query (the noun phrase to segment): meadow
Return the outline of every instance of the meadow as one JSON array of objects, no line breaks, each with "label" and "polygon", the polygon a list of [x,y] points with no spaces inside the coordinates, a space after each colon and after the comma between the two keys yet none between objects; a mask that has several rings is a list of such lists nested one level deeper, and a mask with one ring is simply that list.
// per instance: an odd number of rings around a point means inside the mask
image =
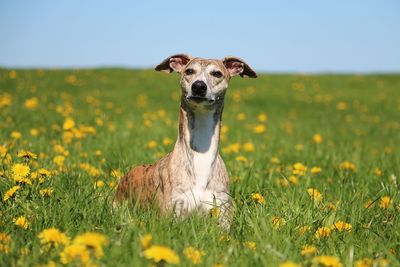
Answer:
[{"label": "meadow", "polygon": [[150,70],[106,69],[82,70],[0,70],[0,266],[255,266],[278,266],[285,267],[308,266],[357,266],[400,266],[400,200],[399,191],[400,159],[400,75],[278,75],[262,74],[256,79],[232,78],[226,97],[220,147],[220,151],[230,173],[231,183],[230,191],[234,200],[235,213],[230,231],[224,231],[217,224],[218,211],[206,216],[196,215],[180,220],[173,216],[161,217],[155,208],[145,210],[125,204],[115,209],[111,204],[115,188],[120,177],[134,165],[153,162],[172,150],[176,139],[180,92],[178,75],[160,73]]}]

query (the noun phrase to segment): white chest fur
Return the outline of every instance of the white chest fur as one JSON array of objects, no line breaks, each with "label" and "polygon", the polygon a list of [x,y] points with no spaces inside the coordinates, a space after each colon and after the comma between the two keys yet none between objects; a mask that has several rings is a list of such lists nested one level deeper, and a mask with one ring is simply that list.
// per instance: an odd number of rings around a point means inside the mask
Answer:
[{"label": "white chest fur", "polygon": [[213,207],[213,204],[219,204],[217,198],[217,192],[207,184],[212,176],[218,151],[219,125],[216,124],[213,112],[206,112],[196,115],[193,122],[190,137],[191,154],[193,157],[191,163],[192,164],[191,168],[194,176],[194,182],[188,189],[183,192],[178,193],[173,197],[176,203],[177,209],[180,210],[190,211],[198,208],[207,210]]}]

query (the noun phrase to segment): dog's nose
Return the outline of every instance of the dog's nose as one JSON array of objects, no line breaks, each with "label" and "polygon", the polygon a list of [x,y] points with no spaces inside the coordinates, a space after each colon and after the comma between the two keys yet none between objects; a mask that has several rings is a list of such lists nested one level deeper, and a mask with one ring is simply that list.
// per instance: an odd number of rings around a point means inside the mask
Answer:
[{"label": "dog's nose", "polygon": [[191,89],[192,91],[192,95],[198,97],[205,97],[207,92],[207,85],[202,81],[195,81],[192,85]]}]

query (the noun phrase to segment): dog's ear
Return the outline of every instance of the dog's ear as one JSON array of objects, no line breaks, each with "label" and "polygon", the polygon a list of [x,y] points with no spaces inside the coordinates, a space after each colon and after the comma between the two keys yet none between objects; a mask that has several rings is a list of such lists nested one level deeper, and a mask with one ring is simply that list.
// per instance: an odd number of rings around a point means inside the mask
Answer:
[{"label": "dog's ear", "polygon": [[155,68],[155,70],[170,73],[174,71],[178,72],[178,73],[182,71],[182,70],[192,58],[190,55],[182,54],[178,54],[169,57],[163,61],[158,65]]},{"label": "dog's ear", "polygon": [[230,57],[225,57],[222,62],[230,74],[230,76],[240,75],[242,77],[246,77],[255,78],[258,76],[255,72],[246,62],[241,59],[237,57],[228,56]]}]

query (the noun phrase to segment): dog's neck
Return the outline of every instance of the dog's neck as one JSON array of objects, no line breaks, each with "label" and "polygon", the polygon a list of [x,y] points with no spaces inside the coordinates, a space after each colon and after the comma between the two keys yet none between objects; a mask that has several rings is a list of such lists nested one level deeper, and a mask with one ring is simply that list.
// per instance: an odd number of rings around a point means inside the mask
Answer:
[{"label": "dog's neck", "polygon": [[192,108],[182,99],[180,108],[179,129],[179,134],[176,146],[179,146],[179,151],[183,152],[186,157],[188,166],[194,176],[196,184],[206,187],[209,177],[212,173],[218,154],[218,150],[222,111],[223,109],[223,103],[222,103],[211,108],[201,108],[203,107]]}]

